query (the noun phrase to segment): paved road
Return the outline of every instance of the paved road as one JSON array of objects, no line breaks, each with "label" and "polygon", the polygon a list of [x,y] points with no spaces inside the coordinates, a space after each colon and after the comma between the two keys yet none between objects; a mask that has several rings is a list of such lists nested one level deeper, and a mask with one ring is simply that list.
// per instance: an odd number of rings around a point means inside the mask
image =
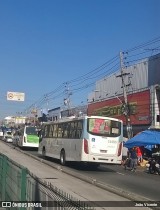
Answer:
[{"label": "paved road", "polygon": [[158,175],[154,175],[146,173],[145,169],[141,169],[136,171],[138,172],[135,173],[128,170],[126,172],[122,166],[117,166],[111,165],[109,166],[104,166],[99,169],[101,170],[95,171],[93,173],[89,171],[87,171],[83,172],[86,173],[105,183],[108,183],[117,187],[119,187],[127,191],[135,193],[144,197],[146,197],[152,200],[156,200],[159,201],[160,199],[160,176]]},{"label": "paved road", "polygon": [[[146,173],[146,172],[145,168],[141,168],[139,167],[135,173],[128,170],[124,170],[123,166],[115,165],[101,165],[100,169],[95,170],[89,169],[89,170],[83,167],[80,167],[76,165],[69,165],[68,167],[74,171],[75,171],[82,174],[83,175],[89,176],[96,180],[100,181],[100,182],[114,186],[124,190],[147,198],[151,200],[159,201],[160,199],[160,176]],[[25,151],[37,156],[38,156],[37,151]],[[57,161],[50,158],[47,159],[51,162],[57,163]]]},{"label": "paved road", "polygon": [[[95,185],[76,178],[73,176],[67,174],[60,170],[51,167],[47,164],[40,161],[37,161],[37,159],[34,159],[28,155],[23,154],[23,153],[18,151],[12,147],[10,147],[0,141],[0,153],[4,154],[14,161],[19,163],[21,165],[28,168],[31,172],[41,179],[51,183],[52,184],[59,189],[63,190],[63,191],[68,193],[77,199],[84,201],[96,201],[94,202],[103,201],[107,202],[106,201],[110,202],[111,200],[113,205],[115,205],[117,201],[121,201],[121,203],[123,203],[129,200],[120,195],[114,193],[100,188]],[[115,209],[115,207],[108,207],[106,208],[103,206],[99,207],[98,208],[98,209],[102,209],[111,210]],[[126,209],[135,210],[139,210],[139,207],[126,207]],[[122,207],[116,207],[117,210],[123,210],[125,206],[120,206]],[[146,210],[149,209],[144,207],[143,210]],[[77,169],[73,169],[71,170],[75,170]]]}]

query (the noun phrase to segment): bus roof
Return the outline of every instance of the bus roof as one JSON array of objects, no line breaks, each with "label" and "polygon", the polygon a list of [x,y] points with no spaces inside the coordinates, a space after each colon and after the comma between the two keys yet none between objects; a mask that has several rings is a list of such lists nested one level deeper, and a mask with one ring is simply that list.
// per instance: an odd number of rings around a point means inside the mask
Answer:
[{"label": "bus roof", "polygon": [[62,118],[55,121],[43,122],[43,124],[51,124],[65,122],[69,122],[84,119],[92,118],[103,119],[107,119],[117,121],[123,123],[123,121],[119,119],[110,117],[100,116],[95,116],[93,115],[89,116],[85,115],[85,116],[76,117],[74,116]]}]

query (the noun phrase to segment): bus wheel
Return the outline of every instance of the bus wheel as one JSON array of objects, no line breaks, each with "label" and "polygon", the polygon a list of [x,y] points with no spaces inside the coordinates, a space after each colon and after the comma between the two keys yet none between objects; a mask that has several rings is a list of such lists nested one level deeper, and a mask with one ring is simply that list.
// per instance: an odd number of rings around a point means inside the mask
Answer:
[{"label": "bus wheel", "polygon": [[47,157],[46,156],[45,146],[44,148],[43,146],[42,153],[43,158]]},{"label": "bus wheel", "polygon": [[65,165],[65,161],[66,163],[65,158],[65,151],[63,150],[61,150],[60,157],[60,161],[61,165]]}]

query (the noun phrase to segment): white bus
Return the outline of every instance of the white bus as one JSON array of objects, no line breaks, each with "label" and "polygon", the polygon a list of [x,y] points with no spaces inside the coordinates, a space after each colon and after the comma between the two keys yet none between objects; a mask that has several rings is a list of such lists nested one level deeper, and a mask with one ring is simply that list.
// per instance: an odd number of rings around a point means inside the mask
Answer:
[{"label": "white bus", "polygon": [[39,140],[38,131],[36,127],[34,126],[25,126],[21,128],[16,131],[13,138],[13,144],[20,147],[33,147],[38,148],[39,144]]},{"label": "white bus", "polygon": [[52,122],[48,122],[44,123],[42,127],[38,152],[40,154],[44,157],[50,157],[54,158],[59,159],[61,164],[65,165],[66,161],[71,161],[84,162],[93,166],[97,166],[101,163],[121,164],[122,157],[123,139],[123,124],[121,120],[116,119],[107,117],[95,116],[85,116],[81,117],[56,121]]}]

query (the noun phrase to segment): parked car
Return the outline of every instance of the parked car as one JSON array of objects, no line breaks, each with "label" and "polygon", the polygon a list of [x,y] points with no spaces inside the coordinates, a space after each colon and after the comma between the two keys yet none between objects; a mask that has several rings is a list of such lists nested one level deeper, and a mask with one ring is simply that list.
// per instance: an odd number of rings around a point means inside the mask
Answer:
[{"label": "parked car", "polygon": [[4,131],[0,130],[0,139],[3,139],[3,132]]},{"label": "parked car", "polygon": [[4,137],[4,141],[7,142],[12,143],[13,141],[13,136],[11,131],[7,131],[6,133],[5,131]]}]

